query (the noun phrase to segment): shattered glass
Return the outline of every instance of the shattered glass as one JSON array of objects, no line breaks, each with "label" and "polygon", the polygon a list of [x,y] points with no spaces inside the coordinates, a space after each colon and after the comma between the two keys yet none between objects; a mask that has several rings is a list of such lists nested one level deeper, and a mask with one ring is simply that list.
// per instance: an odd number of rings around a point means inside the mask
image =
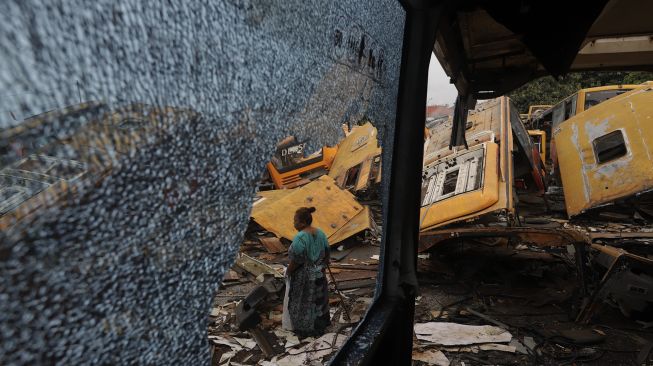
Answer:
[{"label": "shattered glass", "polygon": [[209,361],[206,320],[215,290],[234,259],[249,217],[255,185],[280,139],[291,134],[308,143],[307,151],[337,143],[341,124],[369,118],[377,126],[385,154],[390,154],[396,99],[404,15],[398,2],[389,0],[369,6],[368,2],[306,3],[299,1],[268,2],[259,0],[143,2],[134,0],[66,1],[11,1],[0,3],[0,200],[0,365],[65,364],[201,364]]}]

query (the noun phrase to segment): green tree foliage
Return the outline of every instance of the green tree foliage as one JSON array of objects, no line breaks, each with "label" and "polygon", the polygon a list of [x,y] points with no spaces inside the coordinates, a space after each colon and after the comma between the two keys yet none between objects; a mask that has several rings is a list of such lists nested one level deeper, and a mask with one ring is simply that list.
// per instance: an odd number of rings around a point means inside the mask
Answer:
[{"label": "green tree foliage", "polygon": [[638,84],[648,80],[653,81],[653,73],[649,72],[578,72],[571,73],[557,81],[552,77],[549,76],[540,78],[528,83],[509,94],[509,96],[515,104],[521,113],[527,113],[529,105],[542,104],[555,104],[580,89],[584,88],[608,85],[623,84]]}]

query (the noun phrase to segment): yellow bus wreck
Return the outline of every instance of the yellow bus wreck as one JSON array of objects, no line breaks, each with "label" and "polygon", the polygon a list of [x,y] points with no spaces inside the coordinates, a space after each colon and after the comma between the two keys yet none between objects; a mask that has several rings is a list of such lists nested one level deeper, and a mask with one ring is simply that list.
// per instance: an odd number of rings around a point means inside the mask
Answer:
[{"label": "yellow bus wreck", "polygon": [[610,204],[624,204],[631,208],[644,204],[648,201],[643,195],[653,190],[653,172],[651,168],[653,161],[653,132],[648,128],[653,119],[653,82],[647,82],[629,91],[614,97],[588,109],[587,103],[588,99],[584,97],[586,110],[561,123],[553,129],[567,213],[570,217],[581,214],[591,209]]},{"label": "yellow bus wreck", "polygon": [[472,220],[490,214],[496,214],[511,223],[515,220],[514,186],[515,178],[519,180],[520,188],[540,191],[544,189],[539,155],[509,98],[501,97],[484,103],[469,115],[465,133],[467,146],[448,148],[451,122],[442,123],[433,129],[426,149],[423,172],[420,217],[420,229],[424,231],[463,221]]},{"label": "yellow bus wreck", "polygon": [[567,97],[548,109],[539,111],[526,121],[527,128],[534,130],[539,130],[543,132],[545,137],[549,139],[544,146],[548,152],[545,156],[545,161],[547,165],[547,172],[549,179],[553,180],[553,185],[560,185],[559,174],[558,153],[556,148],[555,137],[553,131],[563,122],[581,113],[614,97],[625,93],[638,87],[637,85],[626,84],[628,85],[611,85],[581,89],[577,92]]}]

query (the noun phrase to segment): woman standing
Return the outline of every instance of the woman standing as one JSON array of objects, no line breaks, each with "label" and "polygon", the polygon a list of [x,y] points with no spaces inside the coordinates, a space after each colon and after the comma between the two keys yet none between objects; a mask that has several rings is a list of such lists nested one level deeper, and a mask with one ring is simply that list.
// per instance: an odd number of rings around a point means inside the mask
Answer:
[{"label": "woman standing", "polygon": [[284,316],[283,327],[294,331],[302,337],[319,335],[323,334],[330,321],[328,302],[328,288],[325,270],[330,258],[327,238],[323,231],[312,226],[312,213],[316,211],[314,207],[302,207],[297,210],[294,217],[294,226],[298,231],[289,249],[289,257],[290,261],[286,273],[287,279],[286,284],[287,288],[284,300]]}]

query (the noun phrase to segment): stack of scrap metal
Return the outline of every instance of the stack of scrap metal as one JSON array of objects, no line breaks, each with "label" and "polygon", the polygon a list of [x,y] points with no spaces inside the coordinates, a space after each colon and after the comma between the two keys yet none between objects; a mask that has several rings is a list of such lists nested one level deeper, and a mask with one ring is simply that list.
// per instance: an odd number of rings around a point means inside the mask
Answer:
[{"label": "stack of scrap metal", "polygon": [[[369,122],[345,131],[346,137],[334,148],[322,148],[322,155],[338,150],[333,157],[329,156],[328,162],[320,163],[320,169],[308,169],[305,163],[312,159],[303,156],[305,144],[299,144],[295,138],[287,138],[279,145],[280,149],[268,166],[268,170],[275,186],[289,188],[257,192],[251,215],[252,219],[263,228],[277,237],[292,240],[296,233],[293,224],[294,211],[301,207],[315,207],[314,225],[324,231],[331,245],[337,244],[355,235],[367,230],[375,231],[377,227],[371,218],[369,207],[358,202],[357,196],[370,193],[380,183],[381,173],[381,149],[378,144],[376,128]],[[291,185],[285,177],[296,176]],[[282,165],[283,169],[279,170],[274,167]],[[288,157],[292,152],[292,159]]]},{"label": "stack of scrap metal", "polygon": [[420,216],[420,252],[444,250],[450,245],[469,244],[478,246],[509,247],[521,250],[527,248],[562,253],[576,264],[583,304],[577,317],[579,321],[590,322],[604,303],[617,308],[626,316],[649,322],[653,306],[653,172],[650,168],[653,134],[644,127],[653,115],[653,81],[638,85],[615,85],[581,89],[553,106],[532,106],[529,120],[524,124],[511,100],[505,96],[485,102],[469,113],[465,124],[465,146],[449,146],[452,124],[447,119],[431,125],[425,145]]}]

